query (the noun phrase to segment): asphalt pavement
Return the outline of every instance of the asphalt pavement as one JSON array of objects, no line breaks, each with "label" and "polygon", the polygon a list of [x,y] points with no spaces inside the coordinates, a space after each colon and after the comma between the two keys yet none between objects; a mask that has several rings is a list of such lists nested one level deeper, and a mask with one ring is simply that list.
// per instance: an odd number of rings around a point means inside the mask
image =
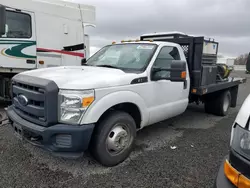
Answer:
[{"label": "asphalt pavement", "polygon": [[[246,96],[250,93],[250,85],[248,82],[240,86],[237,107],[230,110],[229,115],[225,117],[220,117],[204,113],[203,105],[198,106],[194,105],[190,105],[187,111],[183,114],[174,118],[148,127],[138,132],[135,148],[128,160],[117,166],[112,168],[106,168],[101,166],[97,163],[86,153],[82,158],[75,160],[64,159],[52,156],[51,154],[41,149],[19,140],[14,136],[11,127],[7,125],[0,127],[0,187],[3,188],[16,187],[14,188],[29,187],[45,188],[54,187],[71,187],[82,188],[86,187],[90,188],[121,187],[163,187],[178,188],[182,187],[189,188],[208,188],[212,187],[220,164],[224,156],[228,153],[231,127],[237,113]],[[231,75],[237,75],[243,77],[250,77],[242,72],[236,72]]]}]

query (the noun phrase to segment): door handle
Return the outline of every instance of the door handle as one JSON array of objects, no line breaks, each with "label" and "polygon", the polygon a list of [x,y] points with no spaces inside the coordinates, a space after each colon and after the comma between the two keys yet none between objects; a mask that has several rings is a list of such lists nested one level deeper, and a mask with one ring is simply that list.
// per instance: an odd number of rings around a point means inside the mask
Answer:
[{"label": "door handle", "polygon": [[184,89],[187,89],[187,80],[184,80],[183,85],[184,83]]},{"label": "door handle", "polygon": [[170,83],[172,81],[169,80],[164,79],[160,80],[156,81],[156,82],[163,83]]},{"label": "door handle", "polygon": [[35,64],[37,62],[34,60],[26,60],[26,63],[29,64]]}]

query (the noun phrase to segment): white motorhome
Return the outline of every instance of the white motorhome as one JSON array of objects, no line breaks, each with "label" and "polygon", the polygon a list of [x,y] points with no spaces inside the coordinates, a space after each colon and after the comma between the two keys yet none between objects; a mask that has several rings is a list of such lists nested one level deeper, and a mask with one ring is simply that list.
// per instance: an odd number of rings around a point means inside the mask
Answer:
[{"label": "white motorhome", "polygon": [[0,5],[1,12],[0,18],[0,22],[5,24],[5,26],[0,33],[0,99],[5,99],[9,97],[9,91],[10,79],[16,74],[28,70],[48,67],[74,65],[75,66],[81,65],[81,60],[89,56],[89,45],[88,36],[85,35],[84,28],[88,25],[95,25],[95,7],[87,5],[55,0],[24,0],[20,1],[12,0],[1,0]]}]

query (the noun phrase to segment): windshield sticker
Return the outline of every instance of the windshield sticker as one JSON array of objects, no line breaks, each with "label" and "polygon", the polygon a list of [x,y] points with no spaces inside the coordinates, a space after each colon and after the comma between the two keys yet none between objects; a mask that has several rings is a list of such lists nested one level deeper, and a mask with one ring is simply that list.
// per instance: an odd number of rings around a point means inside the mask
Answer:
[{"label": "windshield sticker", "polygon": [[154,48],[154,46],[152,45],[140,45],[136,48],[139,49],[150,49],[150,50]]}]

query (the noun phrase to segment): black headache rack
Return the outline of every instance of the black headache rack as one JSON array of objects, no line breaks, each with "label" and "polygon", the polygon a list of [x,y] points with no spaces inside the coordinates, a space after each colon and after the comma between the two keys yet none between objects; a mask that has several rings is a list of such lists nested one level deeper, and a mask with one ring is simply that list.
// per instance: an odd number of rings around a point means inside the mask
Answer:
[{"label": "black headache rack", "polygon": [[185,34],[179,33],[160,34],[154,33],[156,34],[141,35],[140,40],[144,41],[151,40],[156,41],[171,42],[179,44],[182,48],[187,61],[190,74],[191,82],[190,93],[197,95],[202,95],[229,88],[239,85],[241,83],[246,81],[246,79],[237,78],[237,79],[230,78],[222,79],[219,74],[218,69],[218,65],[216,64],[217,60],[217,56],[219,43],[210,38],[208,39],[202,36],[190,36]]}]

